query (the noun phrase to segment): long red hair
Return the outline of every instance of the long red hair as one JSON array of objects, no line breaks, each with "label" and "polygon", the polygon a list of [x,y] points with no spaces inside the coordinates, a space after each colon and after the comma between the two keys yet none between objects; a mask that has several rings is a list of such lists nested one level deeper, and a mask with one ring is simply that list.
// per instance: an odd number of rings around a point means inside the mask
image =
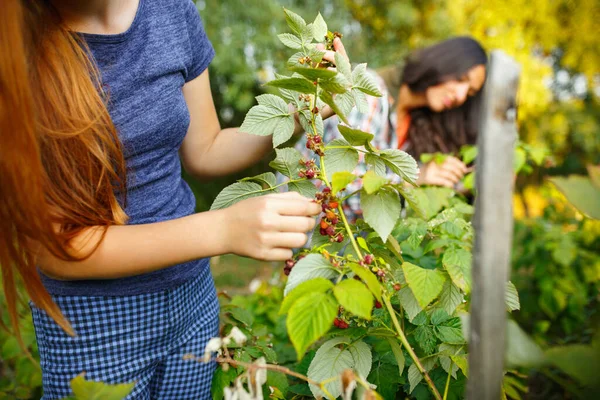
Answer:
[{"label": "long red hair", "polygon": [[[3,0],[0,15],[0,144],[0,267],[2,271],[2,283],[13,328],[20,341],[16,306],[18,295],[16,280],[21,279],[29,296],[37,306],[43,309],[69,334],[75,333],[42,284],[36,265],[36,254],[40,245],[61,259],[74,261],[84,259],[92,254],[76,257],[69,251],[68,242],[87,227],[125,224],[127,217],[122,207],[126,190],[124,157],[115,127],[110,118],[102,92],[98,72],[83,41],[63,25],[57,13],[47,1]],[[124,195],[120,203],[115,193]]]}]

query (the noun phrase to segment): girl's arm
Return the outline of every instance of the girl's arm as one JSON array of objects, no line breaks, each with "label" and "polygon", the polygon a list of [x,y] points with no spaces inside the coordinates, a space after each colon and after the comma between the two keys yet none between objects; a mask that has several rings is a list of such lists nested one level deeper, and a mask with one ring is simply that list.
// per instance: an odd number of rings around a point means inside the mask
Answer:
[{"label": "girl's arm", "polygon": [[[303,246],[307,240],[306,232],[314,227],[315,221],[310,217],[320,212],[320,206],[295,192],[247,199],[223,210],[204,212],[172,220],[149,224],[117,226],[108,227],[104,238],[89,258],[81,261],[67,261],[57,258],[43,248],[38,251],[38,264],[44,273],[56,279],[70,280],[93,279],[111,279],[137,275],[200,258],[229,253],[266,260],[284,260],[292,257],[292,248]],[[71,241],[69,251],[72,255],[80,257],[89,254],[100,239],[103,227],[89,227]]]}]

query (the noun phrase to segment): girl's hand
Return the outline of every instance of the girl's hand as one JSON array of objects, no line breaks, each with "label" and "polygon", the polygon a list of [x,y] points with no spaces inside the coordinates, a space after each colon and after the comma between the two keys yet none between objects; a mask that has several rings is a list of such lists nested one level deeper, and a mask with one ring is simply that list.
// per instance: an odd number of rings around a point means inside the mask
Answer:
[{"label": "girl's hand", "polygon": [[226,220],[226,248],[228,252],[257,259],[274,261],[290,259],[293,254],[291,249],[301,247],[306,243],[308,238],[306,232],[312,230],[315,225],[315,221],[312,217],[321,213],[321,206],[309,199],[295,192],[287,192],[248,199],[240,202],[225,210]]},{"label": "girl's hand", "polygon": [[317,44],[316,48],[319,50],[326,52],[323,57],[323,60],[327,61],[334,65],[335,65],[335,53],[337,52],[349,61],[349,59],[341,39],[336,37],[333,42],[334,51],[329,50],[329,51],[325,51],[326,46],[322,43]]},{"label": "girl's hand", "polygon": [[463,162],[456,158],[448,155],[442,164],[439,164],[434,161],[430,161],[430,162],[421,167],[421,169],[417,184],[422,185],[427,185],[444,186],[450,188],[454,188],[457,183],[461,180],[468,171],[467,167]]}]

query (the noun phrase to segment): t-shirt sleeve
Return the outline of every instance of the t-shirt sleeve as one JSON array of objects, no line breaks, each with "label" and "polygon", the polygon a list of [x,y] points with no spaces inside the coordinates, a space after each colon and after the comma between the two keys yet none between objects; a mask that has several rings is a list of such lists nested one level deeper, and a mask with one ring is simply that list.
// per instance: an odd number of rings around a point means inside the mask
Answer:
[{"label": "t-shirt sleeve", "polygon": [[191,0],[183,0],[184,6],[185,21],[187,26],[190,53],[187,58],[186,67],[185,82],[191,81],[200,75],[208,66],[214,57],[215,53],[213,46],[207,36],[199,13],[193,1]]}]

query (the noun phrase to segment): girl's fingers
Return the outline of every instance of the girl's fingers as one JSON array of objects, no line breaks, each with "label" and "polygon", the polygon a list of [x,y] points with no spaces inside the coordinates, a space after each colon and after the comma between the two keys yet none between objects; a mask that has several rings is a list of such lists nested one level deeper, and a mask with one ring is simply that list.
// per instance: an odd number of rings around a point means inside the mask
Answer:
[{"label": "girl's fingers", "polygon": [[340,53],[343,56],[347,59],[348,59],[348,55],[347,54],[344,46],[341,40],[341,39],[336,37],[333,42],[333,46],[336,52]]},{"label": "girl's fingers", "polygon": [[268,242],[272,248],[298,248],[304,246],[308,240],[308,236],[304,233],[294,232],[279,232],[271,234],[273,235]]},{"label": "girl's fingers", "polygon": [[446,160],[445,164],[451,165],[461,170],[463,174],[467,173],[467,167],[463,162],[456,158],[451,156],[450,156],[446,158]]},{"label": "girl's fingers", "polygon": [[284,199],[274,204],[274,211],[283,216],[313,216],[319,214],[322,210],[320,205],[306,198],[297,199],[293,198],[288,199]]},{"label": "girl's fingers", "polygon": [[313,229],[316,223],[315,219],[311,217],[295,216],[284,216],[286,217],[281,217],[277,224],[277,229],[281,232],[295,232],[302,233],[310,231]]},{"label": "girl's fingers", "polygon": [[289,259],[293,257],[293,253],[291,249],[285,248],[274,248],[267,251],[264,256],[263,259],[267,261],[284,261]]}]

